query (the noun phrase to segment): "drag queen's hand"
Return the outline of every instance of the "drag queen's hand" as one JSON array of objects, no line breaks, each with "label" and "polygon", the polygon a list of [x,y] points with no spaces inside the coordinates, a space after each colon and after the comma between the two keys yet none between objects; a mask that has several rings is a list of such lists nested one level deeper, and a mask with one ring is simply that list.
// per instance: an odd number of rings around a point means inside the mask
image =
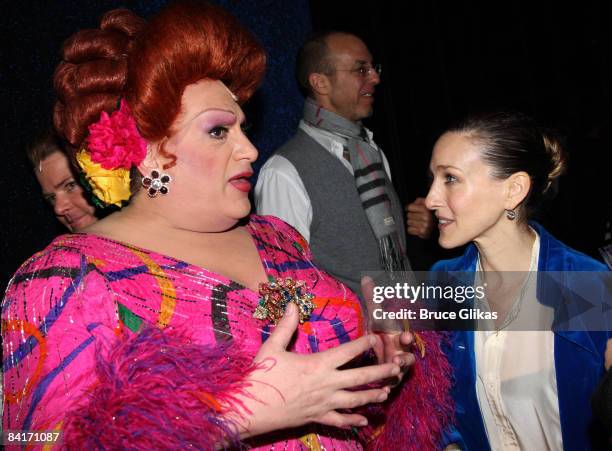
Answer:
[{"label": "drag queen's hand", "polygon": [[241,399],[251,412],[240,422],[242,438],[275,430],[298,426],[313,422],[337,427],[366,426],[367,420],[363,415],[341,412],[337,410],[355,408],[369,403],[386,401],[388,389],[382,388],[348,391],[348,389],[395,376],[401,372],[399,366],[395,362],[358,368],[341,370],[339,368],[375,345],[376,337],[368,335],[320,353],[310,354],[299,354],[285,350],[297,328],[299,318],[295,305],[290,302],[284,316],[266,342],[262,346],[254,360],[261,366],[248,376],[251,387],[247,390],[254,399],[245,398]]}]

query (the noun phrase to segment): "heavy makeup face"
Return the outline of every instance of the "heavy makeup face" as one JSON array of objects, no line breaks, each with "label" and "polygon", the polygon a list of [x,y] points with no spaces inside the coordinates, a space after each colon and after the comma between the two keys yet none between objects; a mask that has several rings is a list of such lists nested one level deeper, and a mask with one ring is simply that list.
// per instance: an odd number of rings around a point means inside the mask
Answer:
[{"label": "heavy makeup face", "polygon": [[67,156],[59,151],[53,153],[41,161],[35,171],[37,179],[42,189],[43,195],[52,207],[58,220],[72,232],[78,231],[98,221],[94,215],[95,209],[87,200],[83,189],[76,180],[71,169]]},{"label": "heavy makeup face", "polygon": [[482,161],[479,144],[464,133],[448,132],[441,136],[435,144],[430,164],[430,170],[433,176],[433,181],[426,199],[426,206],[435,212],[440,233],[439,244],[444,248],[453,248],[471,241],[477,241],[487,236],[494,236],[505,219],[505,207],[507,209],[509,180],[500,180],[491,176],[491,168]]},{"label": "heavy makeup face", "polygon": [[231,227],[240,219],[249,214],[251,206],[248,196],[251,186],[249,179],[253,173],[251,165],[257,158],[258,152],[243,132],[244,114],[231,93],[221,81],[202,80],[185,88],[182,98],[181,112],[172,127],[172,135],[164,145],[165,151],[177,157],[176,165],[168,171],[173,176],[168,197],[182,213],[184,217],[180,218],[187,228],[201,229],[201,225],[211,230],[218,231]]}]

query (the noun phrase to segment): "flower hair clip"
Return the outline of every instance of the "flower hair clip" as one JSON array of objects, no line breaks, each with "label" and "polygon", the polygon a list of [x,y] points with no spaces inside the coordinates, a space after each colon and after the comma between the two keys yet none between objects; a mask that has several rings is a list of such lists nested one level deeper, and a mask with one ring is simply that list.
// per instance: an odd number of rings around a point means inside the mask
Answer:
[{"label": "flower hair clip", "polygon": [[112,205],[121,207],[123,201],[130,199],[130,171],[126,169],[122,168],[111,170],[105,169],[99,164],[93,162],[87,149],[82,149],[76,155],[76,159],[83,172],[83,177],[89,186],[93,197],[93,201],[96,206],[102,208]]},{"label": "flower hair clip", "polygon": [[134,165],[138,165],[144,160],[147,150],[147,143],[141,136],[127,104],[124,99],[121,99],[119,109],[110,114],[102,112],[99,121],[89,126],[88,148],[92,161],[99,164],[105,169],[113,170],[119,168],[129,169]]},{"label": "flower hair clip", "polygon": [[76,157],[79,165],[85,174],[85,178],[92,188],[92,192],[102,204],[121,206],[123,201],[130,200],[130,178],[129,173],[132,166],[136,166],[144,160],[147,150],[146,140],[141,136],[137,128],[136,123],[125,100],[120,99],[119,109],[109,114],[103,110],[99,120],[88,127],[89,133],[86,148],[79,151]]}]

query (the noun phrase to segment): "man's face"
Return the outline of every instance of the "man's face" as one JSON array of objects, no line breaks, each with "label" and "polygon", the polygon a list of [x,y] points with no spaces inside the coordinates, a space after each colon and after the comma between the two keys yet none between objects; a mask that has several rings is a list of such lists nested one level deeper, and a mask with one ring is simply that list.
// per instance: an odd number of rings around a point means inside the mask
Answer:
[{"label": "man's face", "polygon": [[35,170],[36,176],[42,189],[44,197],[51,205],[58,220],[72,232],[79,231],[97,221],[94,207],[87,201],[83,188],[79,185],[74,176],[67,157],[61,152],[57,151],[43,159]]},{"label": "man's face", "polygon": [[327,42],[330,53],[330,57],[334,70],[328,77],[330,84],[329,92],[327,98],[328,102],[327,109],[351,121],[355,122],[372,115],[373,107],[375,86],[380,83],[380,78],[377,72],[372,68],[372,57],[366,45],[356,36],[345,34],[335,34],[328,37]]}]

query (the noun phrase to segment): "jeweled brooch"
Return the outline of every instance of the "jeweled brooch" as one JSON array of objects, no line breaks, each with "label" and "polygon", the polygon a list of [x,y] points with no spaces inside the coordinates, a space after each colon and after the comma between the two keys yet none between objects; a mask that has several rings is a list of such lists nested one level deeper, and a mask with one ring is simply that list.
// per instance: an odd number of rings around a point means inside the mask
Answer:
[{"label": "jeweled brooch", "polygon": [[278,278],[274,281],[259,284],[259,294],[262,296],[259,301],[258,305],[253,314],[254,318],[262,320],[270,320],[273,324],[277,324],[284,314],[287,305],[291,302],[295,303],[299,311],[299,322],[303,323],[309,319],[315,305],[312,301],[314,295],[307,292],[307,287],[305,282],[301,280],[297,280],[287,277],[286,279]]}]

